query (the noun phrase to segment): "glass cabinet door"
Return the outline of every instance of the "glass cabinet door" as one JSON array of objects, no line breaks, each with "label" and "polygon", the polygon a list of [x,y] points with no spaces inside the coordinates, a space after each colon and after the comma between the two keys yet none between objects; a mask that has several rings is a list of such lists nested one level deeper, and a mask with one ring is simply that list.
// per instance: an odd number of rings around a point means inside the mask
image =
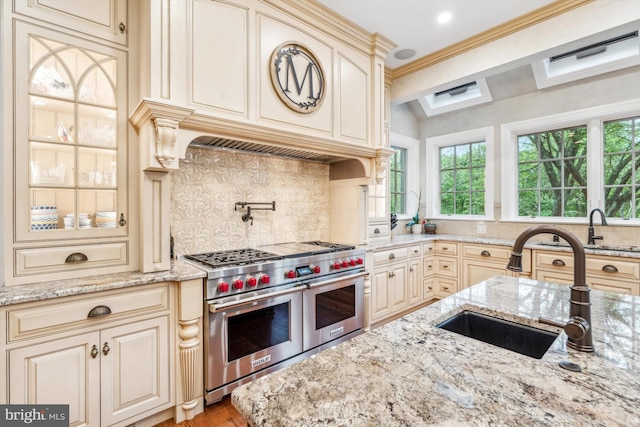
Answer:
[{"label": "glass cabinet door", "polygon": [[87,42],[83,42],[25,24],[17,28],[25,33],[25,37],[17,37],[26,45],[17,50],[20,61],[16,61],[29,71],[16,76],[17,90],[25,88],[25,93],[16,95],[16,117],[24,112],[24,123],[16,123],[16,218],[18,238],[35,239],[63,230],[71,237],[122,234],[121,216],[126,219],[126,163],[126,120],[124,116],[126,97],[121,86],[125,87],[125,58],[122,52]]}]

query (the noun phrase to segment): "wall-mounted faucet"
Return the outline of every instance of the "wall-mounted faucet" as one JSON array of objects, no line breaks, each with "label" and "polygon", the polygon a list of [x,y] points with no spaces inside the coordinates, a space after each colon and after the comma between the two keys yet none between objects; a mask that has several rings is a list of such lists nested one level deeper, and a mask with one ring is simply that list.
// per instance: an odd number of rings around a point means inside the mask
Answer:
[{"label": "wall-mounted faucet", "polygon": [[570,319],[564,324],[540,317],[540,322],[564,328],[568,337],[567,345],[575,350],[586,352],[594,352],[591,323],[590,296],[590,290],[586,283],[586,261],[584,248],[578,238],[572,233],[550,225],[540,225],[526,230],[518,236],[514,244],[509,262],[507,266],[508,271],[522,272],[522,250],[527,240],[534,235],[545,233],[557,235],[562,238],[571,246],[574,256],[574,282],[570,289]]},{"label": "wall-mounted faucet", "polygon": [[[242,221],[245,222],[251,221],[249,225],[253,225],[253,217],[251,214],[251,210],[270,210],[275,211],[275,201],[270,202],[236,202],[233,210],[237,211],[239,207],[241,209],[245,207],[247,208],[247,212],[242,215]],[[268,205],[271,207],[255,207],[250,205]]]},{"label": "wall-mounted faucet", "polygon": [[590,218],[588,232],[588,239],[587,244],[591,245],[595,245],[595,240],[602,240],[603,236],[599,235],[595,235],[595,232],[593,224],[593,216],[595,212],[599,212],[601,219],[601,223],[604,227],[608,225],[604,213],[600,208],[594,208],[590,213]]}]

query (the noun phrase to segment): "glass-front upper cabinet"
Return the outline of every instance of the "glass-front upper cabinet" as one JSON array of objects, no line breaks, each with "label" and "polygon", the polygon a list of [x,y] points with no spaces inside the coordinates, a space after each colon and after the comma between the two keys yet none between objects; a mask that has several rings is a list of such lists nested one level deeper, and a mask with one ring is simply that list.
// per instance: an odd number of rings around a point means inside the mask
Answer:
[{"label": "glass-front upper cabinet", "polygon": [[124,235],[127,215],[126,202],[126,54],[116,49],[75,38],[24,23],[17,22],[16,69],[24,72],[16,72],[15,183],[16,213],[16,234],[18,240],[34,240],[64,237],[75,238]]}]

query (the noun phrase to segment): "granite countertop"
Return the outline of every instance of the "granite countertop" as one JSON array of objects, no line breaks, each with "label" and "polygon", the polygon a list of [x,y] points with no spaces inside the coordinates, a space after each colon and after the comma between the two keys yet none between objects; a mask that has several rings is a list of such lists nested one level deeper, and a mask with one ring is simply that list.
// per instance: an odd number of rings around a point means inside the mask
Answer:
[{"label": "granite countertop", "polygon": [[62,280],[13,286],[0,286],[0,306],[4,306],[40,300],[63,297],[115,289],[130,287],[167,281],[182,281],[205,277],[207,273],[190,264],[175,259],[171,264],[170,270],[166,271],[150,273],[142,273],[138,271],[109,274]]},{"label": "granite countertop", "polygon": [[[421,243],[440,240],[444,241],[464,243],[492,245],[512,247],[516,239],[510,239],[472,236],[449,234],[402,234],[387,238],[371,239],[367,245],[358,246],[369,251],[374,251],[397,246],[415,243]],[[583,244],[586,254],[640,259],[640,247],[626,247],[622,246],[618,247],[611,245],[593,245],[591,246]],[[570,246],[564,242],[556,243],[549,241],[539,241],[531,240],[525,244],[525,248],[541,250],[545,250],[567,252],[572,252]],[[616,248],[616,250],[606,249],[608,248]]]},{"label": "granite countertop", "polygon": [[[543,283],[527,279],[496,276],[312,357],[239,387],[232,392],[232,403],[252,426],[419,426],[423,425],[508,426],[625,426],[640,425],[640,297],[591,290],[592,322],[595,354],[582,353],[566,347],[566,336],[563,331],[543,357],[536,359],[434,327],[438,323],[463,310],[471,310],[549,330],[560,330],[537,322],[539,315],[560,321],[568,318],[569,290],[567,286]],[[568,361],[581,366],[582,372],[571,372],[558,366],[559,361]]]}]

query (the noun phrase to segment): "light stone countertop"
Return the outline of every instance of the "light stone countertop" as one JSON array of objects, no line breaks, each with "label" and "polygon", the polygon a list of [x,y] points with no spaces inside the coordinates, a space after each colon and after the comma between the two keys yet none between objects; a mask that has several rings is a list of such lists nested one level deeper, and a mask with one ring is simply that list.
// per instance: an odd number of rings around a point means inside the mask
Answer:
[{"label": "light stone countertop", "polygon": [[[437,328],[433,326],[465,309],[550,330],[559,330],[536,322],[539,315],[560,321],[568,318],[569,290],[567,286],[543,283],[527,279],[497,276],[300,362],[239,387],[232,392],[232,403],[252,426],[421,426],[426,425],[455,426],[639,426],[640,420],[640,298],[591,290],[592,322],[595,354],[581,353],[566,347],[566,336],[563,331],[542,359],[536,359]],[[564,360],[578,364],[583,372],[576,373],[560,368],[557,363]]]},{"label": "light stone countertop", "polygon": [[183,281],[205,277],[206,273],[192,265],[175,259],[171,264],[171,270],[152,273],[142,273],[138,271],[99,275],[79,278],[12,286],[0,286],[0,306],[5,306],[15,304],[96,292],[137,286],[168,281]]},{"label": "light stone countertop", "polygon": [[[415,243],[424,243],[438,240],[451,242],[505,246],[511,248],[516,239],[505,239],[488,237],[472,236],[449,234],[422,234],[404,234],[396,235],[390,238],[385,238],[371,239],[368,245],[360,245],[359,248],[369,251],[374,251],[397,246]],[[616,250],[608,250],[600,248],[589,247],[583,243],[586,254],[640,259],[640,248],[636,247],[634,251]],[[563,241],[558,244],[553,244],[549,241],[545,241],[543,245],[540,241],[531,240],[525,244],[525,248],[542,250],[568,252],[572,253],[571,247]]]}]

